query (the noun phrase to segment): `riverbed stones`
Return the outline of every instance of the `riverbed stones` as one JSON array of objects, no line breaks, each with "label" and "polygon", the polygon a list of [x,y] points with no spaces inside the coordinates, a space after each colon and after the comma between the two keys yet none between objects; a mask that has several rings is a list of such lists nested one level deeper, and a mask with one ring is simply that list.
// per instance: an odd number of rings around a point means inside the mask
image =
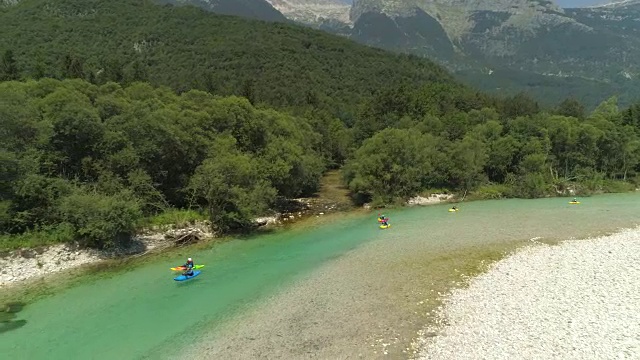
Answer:
[{"label": "riverbed stones", "polygon": [[416,196],[412,198],[407,201],[407,205],[411,206],[420,205],[429,205],[438,204],[443,202],[448,201],[454,198],[454,195],[450,194],[432,194],[428,197]]},{"label": "riverbed stones", "polygon": [[635,229],[609,236],[586,240],[570,240],[555,246],[540,244],[533,245],[493,265],[488,272],[471,280],[468,287],[454,290],[444,300],[444,304],[439,313],[439,323],[420,332],[418,359],[637,359],[640,354],[640,230]]},{"label": "riverbed stones", "polygon": [[64,244],[52,246],[42,251],[22,250],[17,251],[6,257],[0,259],[0,268],[4,269],[0,277],[0,288],[15,282],[41,276],[48,273],[56,272],[68,269],[88,263],[97,261],[101,259],[99,252],[92,250],[85,250],[81,251],[71,245]]}]

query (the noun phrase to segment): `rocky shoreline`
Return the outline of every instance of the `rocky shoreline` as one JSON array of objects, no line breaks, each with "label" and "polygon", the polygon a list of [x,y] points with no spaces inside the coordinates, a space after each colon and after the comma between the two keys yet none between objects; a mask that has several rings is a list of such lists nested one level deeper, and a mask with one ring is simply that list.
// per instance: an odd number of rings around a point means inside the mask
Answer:
[{"label": "rocky shoreline", "polygon": [[21,249],[13,251],[0,257],[0,289],[19,284],[24,281],[41,277],[89,264],[93,264],[107,260],[143,255],[164,250],[168,248],[195,242],[214,237],[209,228],[209,223],[205,221],[177,229],[165,228],[147,229],[136,235],[128,246],[107,250],[100,250],[83,248],[73,243],[46,246],[29,249]]},{"label": "rocky shoreline", "polygon": [[427,197],[420,196],[416,196],[412,198],[407,201],[407,205],[411,206],[420,205],[432,205],[450,201],[456,197],[452,194],[447,194],[441,193],[443,194],[432,194]]}]

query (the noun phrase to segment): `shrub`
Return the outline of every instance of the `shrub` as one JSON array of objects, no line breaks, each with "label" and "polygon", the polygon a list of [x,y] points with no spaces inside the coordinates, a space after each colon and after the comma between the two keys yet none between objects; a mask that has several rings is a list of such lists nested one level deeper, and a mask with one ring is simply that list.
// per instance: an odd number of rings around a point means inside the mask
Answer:
[{"label": "shrub", "polygon": [[510,186],[503,184],[487,184],[479,187],[472,195],[473,198],[480,200],[498,199],[512,196],[513,190]]},{"label": "shrub", "polygon": [[84,246],[103,248],[121,244],[129,240],[135,228],[136,223],[142,215],[138,201],[127,192],[114,196],[106,195],[79,190],[62,199],[58,209],[63,222],[70,224],[73,228],[75,238]]}]

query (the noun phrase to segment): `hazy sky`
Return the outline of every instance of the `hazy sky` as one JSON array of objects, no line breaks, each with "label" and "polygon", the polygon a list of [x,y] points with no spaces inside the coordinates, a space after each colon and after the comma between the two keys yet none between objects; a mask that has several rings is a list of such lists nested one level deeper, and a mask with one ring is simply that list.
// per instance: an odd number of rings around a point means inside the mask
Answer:
[{"label": "hazy sky", "polygon": [[564,8],[578,7],[595,5],[600,4],[611,2],[613,2],[613,0],[612,1],[602,0],[556,0],[557,4]]},{"label": "hazy sky", "polygon": [[[558,5],[564,8],[578,7],[589,6],[617,1],[620,0],[554,0]],[[344,2],[351,4],[353,0],[340,0]]]},{"label": "hazy sky", "polygon": [[[620,0],[554,0],[558,5],[564,8],[579,7],[589,6],[608,3],[611,2],[618,1]],[[353,0],[340,0],[344,2],[351,4]]]}]

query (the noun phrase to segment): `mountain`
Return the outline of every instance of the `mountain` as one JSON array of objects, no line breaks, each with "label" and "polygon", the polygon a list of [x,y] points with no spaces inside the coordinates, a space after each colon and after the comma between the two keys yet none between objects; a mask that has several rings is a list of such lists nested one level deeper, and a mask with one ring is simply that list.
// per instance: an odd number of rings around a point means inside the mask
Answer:
[{"label": "mountain", "polygon": [[[419,57],[396,54],[358,44],[339,36],[297,25],[256,21],[210,13],[198,8],[168,5],[160,6],[151,1],[115,0],[23,0],[16,5],[0,9],[0,54],[11,53],[19,70],[17,77],[32,78],[52,77],[57,78],[81,77],[98,84],[106,81],[127,82],[143,80],[155,85],[164,85],[180,92],[195,88],[221,95],[244,95],[255,101],[280,107],[293,106],[315,102],[323,103],[335,114],[354,113],[359,103],[377,90],[404,83],[422,84],[430,82],[447,83],[460,86],[446,70],[430,61]],[[5,68],[0,62],[0,73]]]},{"label": "mountain", "polygon": [[[500,73],[519,73],[517,90],[526,90],[549,102],[557,101],[559,93],[572,95],[595,105],[607,97],[617,93],[627,102],[632,101],[640,92],[636,79],[640,73],[640,40],[636,34],[638,13],[634,6],[638,1],[585,9],[562,9],[548,0],[506,0],[496,1],[472,0],[398,1],[376,0],[358,0],[351,10],[351,19],[354,23],[351,37],[360,42],[384,48],[409,52],[434,58],[475,85],[487,90],[500,90],[507,81]],[[552,82],[571,80],[583,86],[562,88],[534,85],[530,83],[541,84],[535,78],[546,77]]]},{"label": "mountain", "polygon": [[411,53],[431,58],[445,66],[460,78],[484,90],[497,91],[528,91],[547,103],[557,103],[559,98],[570,96],[586,101],[592,106],[614,94],[620,95],[621,103],[628,103],[640,96],[640,86],[637,79],[640,75],[639,0],[629,0],[595,7],[576,9],[564,9],[549,0],[354,0],[352,6],[340,0],[268,0],[270,4],[290,19],[314,27],[346,36],[361,43],[394,51]]}]

